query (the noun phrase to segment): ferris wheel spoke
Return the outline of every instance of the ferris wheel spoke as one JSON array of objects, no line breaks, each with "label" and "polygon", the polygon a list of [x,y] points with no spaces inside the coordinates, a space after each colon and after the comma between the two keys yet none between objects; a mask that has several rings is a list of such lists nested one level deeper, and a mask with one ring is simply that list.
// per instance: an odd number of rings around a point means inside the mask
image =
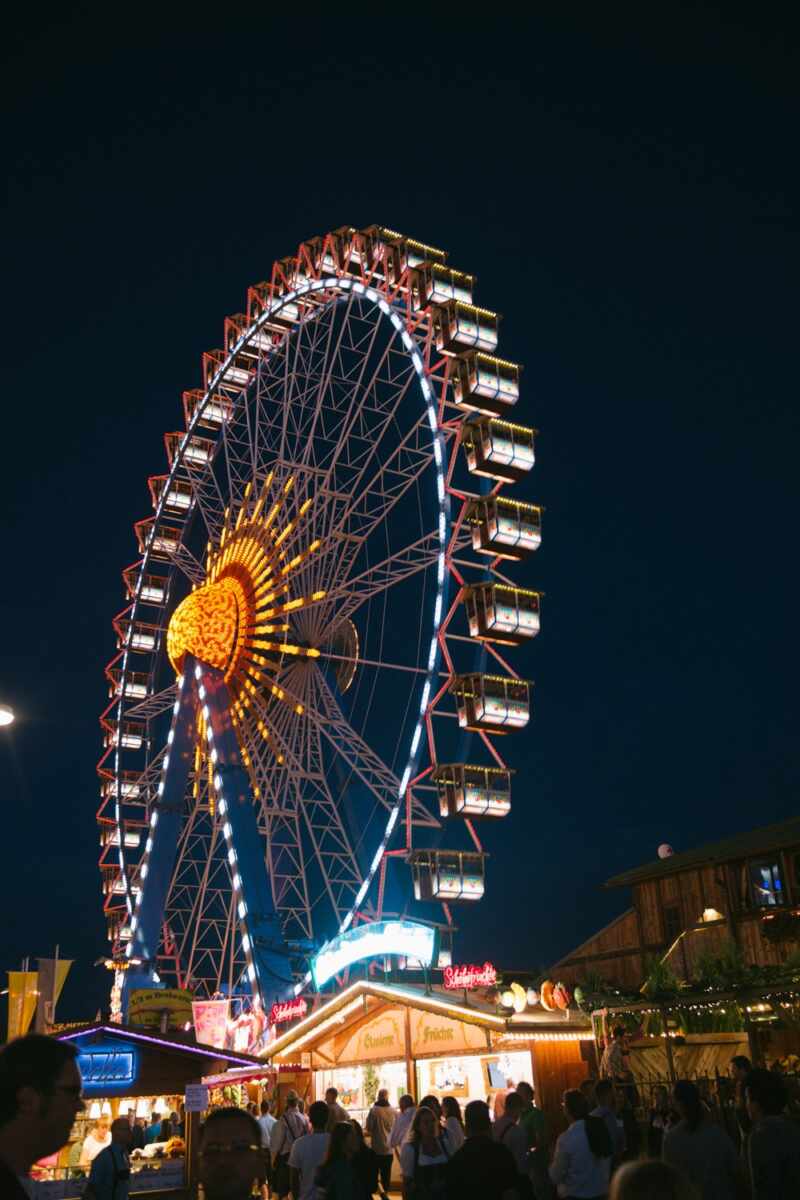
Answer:
[{"label": "ferris wheel spoke", "polygon": [[152,720],[173,707],[178,693],[178,686],[176,682],[161,691],[125,709],[125,718],[133,717],[142,720]]},{"label": "ferris wheel spoke", "polygon": [[[320,734],[328,742],[351,771],[355,774],[383,808],[390,811],[395,807],[401,794],[400,779],[358,733],[347,720],[321,673],[317,671],[315,675],[315,692],[319,702],[318,708],[308,708],[309,721],[316,723]],[[412,815],[414,824],[438,828],[441,824],[416,797],[412,797]]]},{"label": "ferris wheel spoke", "polygon": [[347,619],[351,619],[366,601],[423,571],[431,569],[437,565],[440,549],[439,532],[430,532],[356,575],[351,576],[332,589],[328,589],[320,600],[311,602],[299,613],[299,624],[313,625],[315,633],[315,644],[323,645],[336,626]]}]

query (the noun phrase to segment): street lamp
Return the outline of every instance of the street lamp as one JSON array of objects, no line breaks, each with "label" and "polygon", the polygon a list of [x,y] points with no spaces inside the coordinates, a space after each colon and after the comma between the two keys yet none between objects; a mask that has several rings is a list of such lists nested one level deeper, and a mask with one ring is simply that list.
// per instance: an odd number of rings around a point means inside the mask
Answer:
[{"label": "street lamp", "polygon": [[9,705],[0,702],[0,726],[7,726],[13,723],[15,715],[12,709]]}]

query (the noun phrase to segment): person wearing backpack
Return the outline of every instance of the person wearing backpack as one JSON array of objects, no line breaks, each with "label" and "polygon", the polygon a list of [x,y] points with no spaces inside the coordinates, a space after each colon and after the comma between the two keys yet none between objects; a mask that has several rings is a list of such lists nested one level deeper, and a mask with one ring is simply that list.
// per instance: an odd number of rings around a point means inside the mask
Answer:
[{"label": "person wearing backpack", "polygon": [[420,1105],[415,1114],[410,1131],[400,1151],[400,1164],[403,1180],[402,1190],[403,1200],[441,1200],[444,1196],[444,1172],[449,1160],[449,1156],[437,1116],[430,1108]]},{"label": "person wearing backpack", "polygon": [[603,1200],[608,1194],[613,1147],[608,1127],[602,1117],[591,1116],[586,1098],[578,1089],[564,1092],[562,1106],[570,1127],[557,1138],[554,1157],[548,1174],[562,1200]]},{"label": "person wearing backpack", "polygon": [[125,1116],[115,1120],[111,1126],[111,1141],[92,1161],[88,1185],[84,1192],[84,1200],[128,1200],[131,1174],[128,1153],[132,1138],[129,1122]]},{"label": "person wearing backpack", "polygon": [[289,1163],[289,1157],[294,1142],[309,1132],[305,1119],[298,1110],[298,1096],[291,1090],[287,1095],[285,1111],[272,1128],[270,1139],[270,1146],[272,1169],[272,1178],[271,1183],[273,1192],[280,1200],[289,1194],[291,1182]]}]

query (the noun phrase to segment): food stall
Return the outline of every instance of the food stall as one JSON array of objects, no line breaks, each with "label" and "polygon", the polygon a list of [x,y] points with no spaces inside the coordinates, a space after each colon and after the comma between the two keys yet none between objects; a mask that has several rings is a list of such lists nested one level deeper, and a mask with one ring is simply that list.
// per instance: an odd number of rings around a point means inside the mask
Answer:
[{"label": "food stall", "polygon": [[340,1102],[353,1117],[363,1122],[379,1088],[387,1087],[392,1105],[407,1091],[418,1099],[427,1094],[455,1095],[462,1106],[475,1099],[492,1101],[497,1092],[524,1079],[534,1086],[538,1103],[550,1115],[555,1130],[561,1123],[560,1102],[563,1089],[577,1085],[589,1075],[594,1052],[590,1019],[574,1008],[549,1012],[539,1007],[503,1013],[485,994],[436,986],[401,985],[367,978],[349,985],[274,1040],[268,1051],[272,1067],[293,1063],[311,1072],[311,1099],[323,1098],[327,1087],[337,1087]]},{"label": "food stall", "polygon": [[[229,1068],[252,1068],[259,1061],[252,1056],[225,1051],[197,1043],[190,1034],[172,1030],[164,1033],[127,1025],[98,1023],[62,1028],[55,1036],[76,1046],[84,1093],[84,1112],[78,1116],[67,1146],[33,1169],[33,1200],[65,1200],[83,1195],[89,1168],[81,1164],[82,1143],[103,1119],[109,1123],[119,1116],[128,1116],[132,1109],[135,1120],[149,1126],[156,1116],[182,1115],[186,1085],[209,1071],[220,1075]],[[162,1193],[181,1190],[185,1187],[187,1143],[185,1122],[168,1141],[151,1143],[144,1150],[131,1152],[131,1195]]]}]

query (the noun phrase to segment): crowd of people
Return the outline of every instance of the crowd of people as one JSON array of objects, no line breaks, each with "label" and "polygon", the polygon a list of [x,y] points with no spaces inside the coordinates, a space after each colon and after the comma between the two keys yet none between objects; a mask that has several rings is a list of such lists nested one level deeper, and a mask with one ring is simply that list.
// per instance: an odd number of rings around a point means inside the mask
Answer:
[{"label": "crowd of people", "polygon": [[[401,1097],[395,1110],[385,1089],[379,1092],[363,1127],[342,1108],[335,1087],[306,1111],[300,1097],[290,1092],[278,1117],[265,1100],[260,1109],[221,1108],[210,1112],[200,1132],[199,1171],[205,1200],[247,1200],[259,1186],[266,1200],[387,1200],[395,1160],[402,1180],[402,1200],[644,1200],[785,1200],[800,1197],[800,1126],[785,1115],[787,1099],[782,1077],[739,1058],[731,1064],[736,1083],[736,1119],[741,1139],[738,1147],[714,1116],[695,1085],[685,1080],[655,1094],[649,1121],[647,1158],[629,1144],[621,1114],[625,1094],[614,1079],[587,1080],[562,1096],[566,1129],[553,1141],[530,1085],[522,1081],[493,1106],[475,1099],[462,1110],[455,1096]],[[30,1166],[65,1145],[76,1116],[84,1109],[75,1046],[35,1034],[12,1042],[0,1051],[0,1197],[4,1200],[29,1200]],[[94,1133],[86,1200],[128,1200],[134,1122],[129,1112]],[[159,1120],[156,1138],[181,1123],[177,1113]]]}]

